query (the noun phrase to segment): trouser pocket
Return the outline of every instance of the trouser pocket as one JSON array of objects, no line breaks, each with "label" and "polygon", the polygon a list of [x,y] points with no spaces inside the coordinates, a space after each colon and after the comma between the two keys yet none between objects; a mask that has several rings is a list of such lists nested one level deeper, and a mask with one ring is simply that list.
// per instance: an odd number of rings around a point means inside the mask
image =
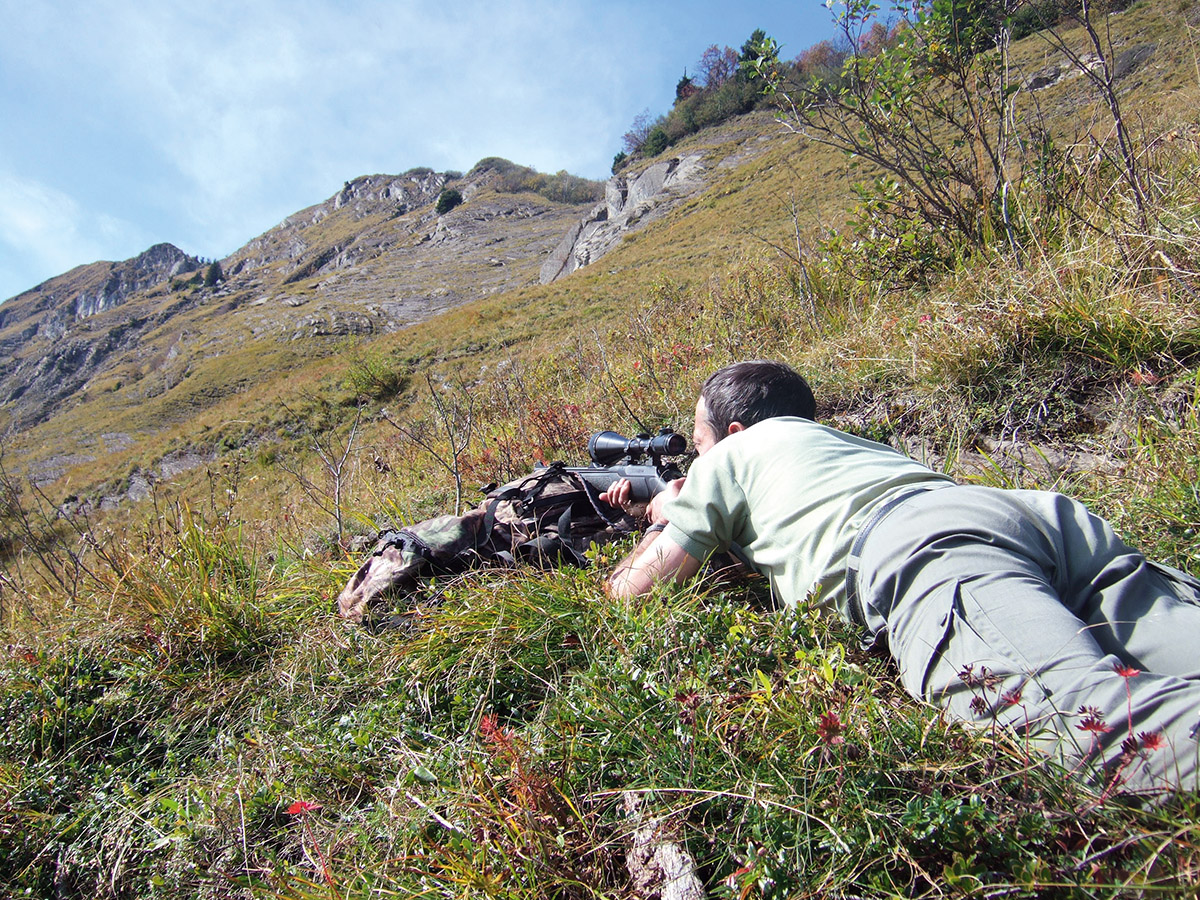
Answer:
[{"label": "trouser pocket", "polygon": [[957,584],[951,584],[936,592],[926,596],[916,603],[895,609],[889,623],[887,638],[889,650],[899,669],[901,683],[912,696],[925,700],[934,700],[929,691],[931,675],[936,663],[943,655],[953,632],[957,599]]},{"label": "trouser pocket", "polygon": [[992,625],[989,614],[967,584],[953,581],[923,601],[929,608],[925,615],[911,617],[910,625],[894,636],[893,653],[900,669],[902,683],[910,694],[946,709],[960,718],[971,720],[996,717],[1007,719],[1011,700],[1028,691],[1025,703],[1042,700],[1043,692],[1040,687],[1029,684],[1031,675],[1021,663],[1022,654],[1000,630]]}]

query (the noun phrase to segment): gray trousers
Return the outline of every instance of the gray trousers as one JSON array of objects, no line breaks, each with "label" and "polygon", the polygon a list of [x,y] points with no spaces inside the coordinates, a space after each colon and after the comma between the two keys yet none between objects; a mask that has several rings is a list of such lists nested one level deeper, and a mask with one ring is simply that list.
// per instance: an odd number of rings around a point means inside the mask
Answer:
[{"label": "gray trousers", "polygon": [[964,720],[1013,726],[1075,767],[1093,762],[1128,790],[1197,789],[1200,776],[1196,727],[1200,722],[1200,582],[1179,571],[1150,562],[1117,538],[1108,524],[1074,500],[1055,493],[952,486],[917,495],[899,505],[874,527],[864,543],[858,584],[869,629],[885,634],[906,690]]}]

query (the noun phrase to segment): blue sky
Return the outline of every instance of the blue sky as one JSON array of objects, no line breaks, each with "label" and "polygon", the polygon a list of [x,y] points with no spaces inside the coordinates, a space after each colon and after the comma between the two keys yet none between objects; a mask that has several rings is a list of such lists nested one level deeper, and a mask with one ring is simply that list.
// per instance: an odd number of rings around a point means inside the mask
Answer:
[{"label": "blue sky", "polygon": [[297,210],[324,200],[359,174],[399,173],[416,166],[465,171],[484,156],[501,156],[541,170],[604,178],[633,118],[646,109],[656,116],[669,108],[676,82],[711,43],[739,48],[756,27],[779,40],[788,59],[832,32],[830,13],[819,0],[670,0],[433,2],[365,0],[94,0],[0,0],[0,298],[7,298],[82,263],[128,258],[163,240],[202,257],[223,257]]}]

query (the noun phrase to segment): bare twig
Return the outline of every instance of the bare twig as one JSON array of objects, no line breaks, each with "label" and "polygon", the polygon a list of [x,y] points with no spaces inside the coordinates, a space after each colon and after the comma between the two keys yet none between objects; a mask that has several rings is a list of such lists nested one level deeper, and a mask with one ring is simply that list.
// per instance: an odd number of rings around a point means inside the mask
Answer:
[{"label": "bare twig", "polygon": [[425,377],[439,429],[445,436],[445,449],[440,448],[436,442],[424,434],[421,429],[401,424],[384,411],[380,417],[407,438],[431,455],[437,463],[451,475],[455,486],[455,510],[458,514],[462,509],[462,481],[461,458],[471,444],[474,422],[474,398],[470,391],[458,384],[452,395],[444,396],[436,389],[431,376],[426,372]]},{"label": "bare twig", "polygon": [[1122,164],[1121,169],[1123,179],[1133,196],[1138,216],[1138,225],[1142,233],[1149,233],[1151,213],[1140,169],[1138,156],[1124,116],[1116,86],[1111,26],[1108,14],[1104,13],[1103,38],[1097,25],[1094,0],[1082,0],[1079,10],[1065,13],[1082,27],[1096,59],[1094,64],[1084,57],[1083,53],[1074,49],[1059,32],[1051,28],[1045,28],[1038,32],[1047,42],[1066,57],[1072,66],[1096,88],[1109,111]]},{"label": "bare twig", "polygon": [[[319,458],[326,476],[326,484],[318,484],[307,476],[301,464],[280,460],[279,466],[294,478],[312,502],[333,518],[335,522],[339,547],[343,545],[345,533],[344,494],[349,476],[349,463],[359,432],[364,409],[359,405],[356,409],[355,418],[344,441],[340,441],[335,428],[330,428],[323,434],[315,429],[310,430],[309,448]],[[284,404],[284,409],[291,413],[291,409]]]}]

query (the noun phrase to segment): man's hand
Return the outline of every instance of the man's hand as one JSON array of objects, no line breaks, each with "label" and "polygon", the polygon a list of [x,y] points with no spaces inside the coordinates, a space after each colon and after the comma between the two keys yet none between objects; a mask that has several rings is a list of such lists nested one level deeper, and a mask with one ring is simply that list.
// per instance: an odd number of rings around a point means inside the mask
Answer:
[{"label": "man's hand", "polygon": [[686,478],[680,478],[669,482],[666,489],[653,497],[648,504],[632,501],[632,483],[627,479],[621,478],[600,495],[599,499],[635,518],[645,515],[651,524],[665,524],[668,520],[663,513],[663,504],[678,495]]},{"label": "man's hand", "polygon": [[632,498],[632,484],[628,479],[622,478],[615,482],[606,490],[599,495],[599,499],[613,507],[621,510],[628,515],[639,518],[646,512],[647,504],[643,503],[633,503]]},{"label": "man's hand", "polygon": [[681,477],[667,483],[666,489],[655,495],[651,500],[647,509],[647,516],[652,524],[665,524],[669,521],[664,513],[663,508],[667,502],[678,496],[684,485],[687,477]]}]

